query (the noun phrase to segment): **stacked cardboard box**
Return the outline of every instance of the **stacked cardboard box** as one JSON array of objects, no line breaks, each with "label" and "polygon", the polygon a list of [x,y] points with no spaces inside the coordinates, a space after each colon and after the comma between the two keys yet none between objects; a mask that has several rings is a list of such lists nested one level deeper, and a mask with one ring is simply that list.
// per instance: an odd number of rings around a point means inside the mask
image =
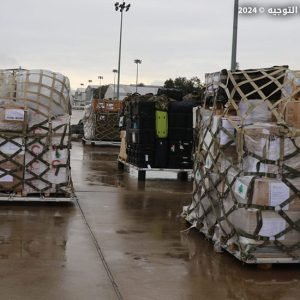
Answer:
[{"label": "stacked cardboard box", "polygon": [[0,172],[0,189],[2,193],[17,193],[26,196],[30,194],[44,195],[57,194],[63,196],[72,194],[70,164],[70,113],[69,82],[67,78],[60,74],[42,70],[0,71]]},{"label": "stacked cardboard box", "polygon": [[227,72],[227,80],[224,80],[224,69],[219,77],[215,73],[206,76],[208,85],[206,98],[211,100],[213,95],[213,102],[198,108],[195,114],[196,150],[194,154],[194,189],[192,203],[183,209],[186,219],[214,241],[216,246],[222,246],[244,262],[300,262],[300,141],[300,134],[298,120],[300,105],[297,97],[300,91],[299,72],[292,72],[283,66],[266,69]]},{"label": "stacked cardboard box", "polygon": [[92,141],[120,141],[119,124],[119,111],[121,106],[121,102],[116,100],[100,100],[94,99],[92,103],[85,108],[83,120],[84,128],[84,139]]}]

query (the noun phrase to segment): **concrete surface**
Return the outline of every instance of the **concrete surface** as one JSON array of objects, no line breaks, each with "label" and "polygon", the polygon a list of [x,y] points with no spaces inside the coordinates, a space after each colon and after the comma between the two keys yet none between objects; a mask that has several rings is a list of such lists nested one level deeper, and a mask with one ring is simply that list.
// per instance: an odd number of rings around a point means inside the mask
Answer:
[{"label": "concrete surface", "polygon": [[0,212],[0,299],[101,299],[158,300],[237,299],[256,300],[279,299],[285,300],[298,299],[300,290],[300,266],[276,266],[269,270],[260,270],[252,266],[245,266],[228,254],[216,254],[211,244],[194,230],[186,231],[186,225],[179,217],[182,207],[190,202],[191,197],[192,183],[173,180],[149,180],[144,183],[138,183],[136,179],[118,170],[116,160],[118,148],[107,148],[84,146],[79,142],[73,142],[72,159],[72,171],[74,184],[80,205],[10,204],[1,204]]}]

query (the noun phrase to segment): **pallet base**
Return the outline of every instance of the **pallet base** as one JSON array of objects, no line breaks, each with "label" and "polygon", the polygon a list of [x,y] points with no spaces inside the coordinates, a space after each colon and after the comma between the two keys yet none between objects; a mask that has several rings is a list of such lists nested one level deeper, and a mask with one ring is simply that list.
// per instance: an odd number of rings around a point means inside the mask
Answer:
[{"label": "pallet base", "polygon": [[268,267],[268,268],[272,267],[269,265],[278,264],[296,264],[300,263],[300,259],[286,258],[262,258],[256,257],[255,259],[243,260],[237,253],[233,252],[228,249],[224,247],[221,248],[232,255],[242,262],[246,264],[250,264],[263,265]]},{"label": "pallet base", "polygon": [[[234,249],[230,247],[227,247],[220,245],[213,250],[218,253],[222,253],[227,252],[225,253],[230,254],[240,261],[242,263],[252,265],[257,265],[258,268],[265,269],[271,269],[272,265],[279,264],[299,264],[300,262],[300,258],[284,257],[257,257],[250,259],[246,259],[244,258]],[[193,228],[199,232],[199,237],[201,236],[200,235],[206,240],[213,244],[215,244],[214,243],[211,236],[207,236],[204,232],[196,228],[189,220],[188,221],[182,213],[182,219],[186,222],[188,226],[192,226],[185,230],[189,230]]]},{"label": "pallet base", "polygon": [[0,196],[0,202],[45,202],[43,203],[50,202],[75,202],[76,198],[75,196],[67,197],[53,197],[50,195],[49,197],[39,196],[24,196],[12,195],[9,195],[5,196]]},{"label": "pallet base", "polygon": [[120,146],[121,144],[121,142],[113,141],[102,141],[88,140],[84,138],[82,138],[82,142],[84,145],[99,146]]},{"label": "pallet base", "polygon": [[193,172],[193,170],[191,169],[177,169],[157,168],[141,168],[131,164],[125,161],[120,158],[118,158],[118,169],[120,170],[124,170],[125,168],[126,167],[130,169],[130,168],[138,171],[138,180],[141,181],[145,181],[146,179],[146,172],[155,172],[159,171],[166,172],[173,172],[178,173],[177,178],[182,181],[187,181],[188,179],[188,174]]}]

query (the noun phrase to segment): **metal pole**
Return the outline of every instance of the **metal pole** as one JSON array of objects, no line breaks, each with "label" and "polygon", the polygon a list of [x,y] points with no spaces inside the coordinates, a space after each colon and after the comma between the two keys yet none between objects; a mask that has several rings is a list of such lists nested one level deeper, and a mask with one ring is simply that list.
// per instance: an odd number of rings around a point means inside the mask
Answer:
[{"label": "metal pole", "polygon": [[134,62],[135,63],[137,64],[136,79],[136,92],[137,94],[138,86],[138,64],[141,64],[142,62],[143,61],[139,59],[135,59]]},{"label": "metal pole", "polygon": [[115,85],[116,73],[119,71],[115,69],[112,70],[112,71],[114,75],[114,79],[113,92],[113,100],[115,100]]},{"label": "metal pole", "polygon": [[117,100],[121,100],[119,99],[120,93],[120,75],[121,71],[120,73],[121,67],[120,69],[121,59],[121,50],[122,36],[122,32],[123,16],[123,11],[121,11],[121,15],[120,30],[120,34],[119,47],[119,51],[118,68],[118,72],[117,89]]},{"label": "metal pole", "polygon": [[113,95],[113,99],[115,99],[115,79],[116,75],[114,72],[114,82]]},{"label": "metal pole", "polygon": [[99,99],[100,101],[102,96],[101,93],[101,86],[102,88],[101,83],[101,78],[100,76],[100,80],[99,93]]},{"label": "metal pole", "polygon": [[98,76],[99,82],[100,82],[99,87],[99,100],[101,100],[101,94],[102,88],[101,81],[103,78],[103,76]]},{"label": "metal pole", "polygon": [[137,67],[136,78],[136,92],[137,94],[138,84],[138,64],[140,63],[137,63]]},{"label": "metal pole", "polygon": [[235,0],[234,5],[234,13],[233,26],[233,30],[232,47],[231,66],[231,70],[234,71],[236,70],[236,66],[237,62],[236,61],[237,45],[237,41],[238,25],[238,14],[239,0]]}]

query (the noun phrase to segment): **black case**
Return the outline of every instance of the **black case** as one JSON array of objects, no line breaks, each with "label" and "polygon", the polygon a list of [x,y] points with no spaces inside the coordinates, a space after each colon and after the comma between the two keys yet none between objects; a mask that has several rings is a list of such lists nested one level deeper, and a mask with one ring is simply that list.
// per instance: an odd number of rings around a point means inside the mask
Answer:
[{"label": "black case", "polygon": [[168,109],[170,113],[175,113],[173,112],[182,113],[191,113],[191,115],[193,111],[193,107],[200,105],[198,104],[200,103],[194,100],[189,100],[187,101],[174,101],[169,103],[169,107]]},{"label": "black case", "polygon": [[153,144],[154,146],[155,142],[155,129],[129,129],[131,130],[127,130],[126,139],[127,137],[127,143],[130,144]]},{"label": "black case", "polygon": [[145,116],[147,117],[151,117],[155,118],[155,102],[153,101],[137,100],[132,103],[132,115],[137,115],[141,117]]},{"label": "black case", "polygon": [[131,127],[133,129],[155,129],[155,118],[151,116],[141,116],[137,115],[132,118]]},{"label": "black case", "polygon": [[192,169],[193,167],[193,162],[189,156],[171,155],[171,154],[169,155],[168,168],[175,169]]},{"label": "black case", "polygon": [[172,141],[193,142],[193,129],[191,128],[169,128],[169,133],[168,131],[169,136],[169,140]]},{"label": "black case", "polygon": [[145,152],[136,150],[134,150],[134,164],[139,167],[142,168],[147,168],[148,166],[153,167],[154,163],[154,151],[149,152]]},{"label": "black case", "polygon": [[155,145],[155,167],[158,168],[166,168],[168,163],[168,140],[166,139],[157,139]]},{"label": "black case", "polygon": [[169,153],[170,155],[185,156],[191,157],[192,156],[193,148],[193,142],[191,141],[187,142],[177,141],[169,141]]},{"label": "black case", "polygon": [[157,96],[165,95],[166,96],[169,98],[179,101],[181,101],[183,97],[183,93],[182,90],[178,89],[170,88],[159,88],[157,94]]},{"label": "black case", "polygon": [[168,116],[169,128],[192,128],[193,126],[193,114],[191,113],[185,113],[173,112],[169,112]]}]

